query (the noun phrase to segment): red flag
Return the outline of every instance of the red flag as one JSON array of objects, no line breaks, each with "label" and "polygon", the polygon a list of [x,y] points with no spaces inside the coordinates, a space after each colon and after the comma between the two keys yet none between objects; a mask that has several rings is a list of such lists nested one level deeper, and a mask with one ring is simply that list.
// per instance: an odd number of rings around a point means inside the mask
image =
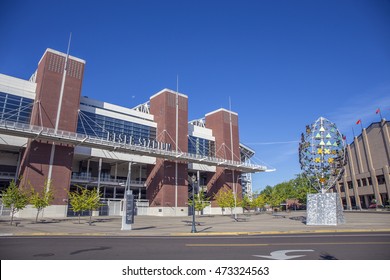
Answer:
[{"label": "red flag", "polygon": [[376,114],[379,114],[380,113],[380,109],[379,107],[376,111]]},{"label": "red flag", "polygon": [[356,123],[356,124],[360,124],[361,123],[361,119],[359,119]]}]

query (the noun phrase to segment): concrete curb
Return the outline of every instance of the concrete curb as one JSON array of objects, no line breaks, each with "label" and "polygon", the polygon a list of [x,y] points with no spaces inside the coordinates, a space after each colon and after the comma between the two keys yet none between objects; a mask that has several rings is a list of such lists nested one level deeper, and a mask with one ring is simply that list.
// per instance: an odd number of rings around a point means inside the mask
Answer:
[{"label": "concrete curb", "polygon": [[48,237],[52,236],[53,237],[57,236],[59,237],[63,236],[72,237],[81,237],[85,236],[96,237],[158,237],[162,236],[181,237],[189,237],[212,236],[243,236],[266,235],[271,235],[294,234],[310,234],[333,233],[353,233],[376,232],[390,232],[390,228],[388,229],[348,229],[326,230],[304,230],[282,231],[271,231],[249,232],[209,232],[187,233],[172,233],[164,235],[135,235],[129,234],[97,233],[67,233],[63,232],[53,233],[42,232],[26,233],[20,233],[0,234],[0,237],[42,237],[46,236]]},{"label": "concrete curb", "polygon": [[171,236],[179,236],[177,237],[184,236],[229,236],[252,235],[270,235],[293,234],[314,234],[319,233],[317,234],[324,233],[350,233],[373,232],[390,232],[390,228],[388,229],[350,229],[328,230],[305,230],[283,231],[273,231],[251,232],[223,232],[201,233],[203,232],[197,233],[172,233]]}]

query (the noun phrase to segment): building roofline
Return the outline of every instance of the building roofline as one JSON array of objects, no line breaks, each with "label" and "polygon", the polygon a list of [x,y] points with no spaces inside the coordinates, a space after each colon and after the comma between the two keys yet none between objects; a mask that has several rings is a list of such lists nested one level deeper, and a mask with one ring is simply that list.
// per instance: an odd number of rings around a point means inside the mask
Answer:
[{"label": "building roofline", "polygon": [[[39,61],[38,64],[40,64],[40,63],[45,55],[45,54],[49,52],[52,53],[65,57],[66,57],[66,54],[56,50],[49,48],[47,48]],[[73,60],[77,61],[81,63],[86,64],[86,61],[82,59],[69,55],[69,58]]]},{"label": "building roofline", "polygon": [[214,111],[208,113],[204,116],[208,116],[216,113],[222,111],[224,111],[238,116],[238,113],[232,111],[224,108],[219,108],[221,109],[218,109]]},{"label": "building roofline", "polygon": [[246,145],[240,142],[239,145],[245,149],[253,153],[254,155],[255,153],[255,151],[253,149]]},{"label": "building roofline", "polygon": [[[367,127],[362,129],[364,130],[361,131],[365,130],[365,131],[369,130],[372,126],[377,125],[381,125],[383,121],[384,122],[386,123],[390,122],[388,121],[384,118],[382,118],[381,121],[373,122]],[[361,138],[362,136],[362,132],[360,132],[360,134],[356,136],[355,135],[353,139],[357,139]],[[354,144],[354,140],[353,141],[348,145],[352,145]]]},{"label": "building roofline", "polygon": [[152,99],[165,92],[171,93],[172,94],[176,94],[174,95],[178,94],[178,95],[188,99],[188,96],[184,94],[177,92],[167,88],[165,88],[163,89],[150,97],[150,99]]}]

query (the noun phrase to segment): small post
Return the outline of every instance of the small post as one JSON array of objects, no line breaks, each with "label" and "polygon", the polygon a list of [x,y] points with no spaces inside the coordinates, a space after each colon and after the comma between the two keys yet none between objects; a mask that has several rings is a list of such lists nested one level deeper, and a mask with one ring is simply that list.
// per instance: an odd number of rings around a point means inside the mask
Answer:
[{"label": "small post", "polygon": [[124,203],[123,208],[122,222],[122,226],[121,230],[132,230],[132,225],[134,222],[134,197],[131,190],[126,190],[125,195]]},{"label": "small post", "polygon": [[194,174],[191,179],[192,179],[192,226],[191,233],[197,233],[196,227],[195,224],[195,196],[194,198],[195,193],[194,188],[195,190],[195,184],[196,178]]}]

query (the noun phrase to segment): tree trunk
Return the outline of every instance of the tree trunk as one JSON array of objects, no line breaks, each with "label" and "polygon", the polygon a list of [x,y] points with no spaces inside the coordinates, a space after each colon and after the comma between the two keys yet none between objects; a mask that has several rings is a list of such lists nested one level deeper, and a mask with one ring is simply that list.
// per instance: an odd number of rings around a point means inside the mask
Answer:
[{"label": "tree trunk", "polygon": [[11,208],[11,220],[10,224],[12,227],[15,212],[14,208]]},{"label": "tree trunk", "polygon": [[39,215],[40,210],[37,209],[36,222],[37,224]]}]

